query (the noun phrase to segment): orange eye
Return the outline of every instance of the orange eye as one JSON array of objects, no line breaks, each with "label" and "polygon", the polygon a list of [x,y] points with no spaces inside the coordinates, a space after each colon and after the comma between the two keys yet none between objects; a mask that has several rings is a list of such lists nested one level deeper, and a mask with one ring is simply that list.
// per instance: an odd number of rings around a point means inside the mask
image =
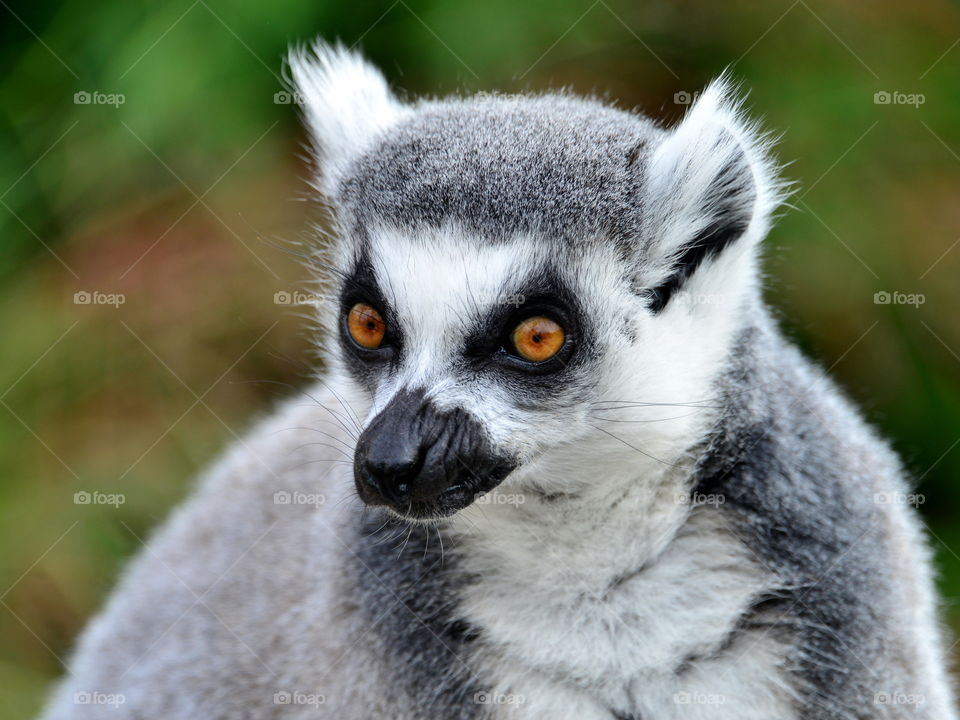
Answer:
[{"label": "orange eye", "polygon": [[565,332],[561,326],[549,318],[542,316],[537,316],[526,319],[513,330],[511,337],[514,346],[518,354],[523,358],[531,362],[542,362],[551,358],[563,347],[565,339]]},{"label": "orange eye", "polygon": [[354,341],[364,348],[369,349],[375,349],[379,347],[385,337],[386,327],[384,319],[376,309],[365,303],[357,303],[350,309],[347,322],[349,332]]}]

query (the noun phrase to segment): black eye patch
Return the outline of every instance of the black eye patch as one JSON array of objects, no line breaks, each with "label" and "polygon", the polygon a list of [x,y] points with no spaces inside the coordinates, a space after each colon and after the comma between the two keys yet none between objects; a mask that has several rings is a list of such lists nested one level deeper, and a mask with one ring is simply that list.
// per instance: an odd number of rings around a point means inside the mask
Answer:
[{"label": "black eye patch", "polygon": [[[560,374],[569,369],[581,353],[589,349],[589,337],[582,313],[573,295],[555,272],[544,270],[504,297],[510,301],[496,303],[479,321],[464,343],[464,358],[473,368],[498,372],[512,381],[521,382],[541,378],[547,383],[556,382],[548,376]],[[512,333],[525,320],[539,316],[549,318],[563,329],[565,339],[563,347],[545,362],[531,362],[520,357],[513,347]]]},{"label": "black eye patch", "polygon": [[[372,265],[364,254],[344,279],[341,287],[338,312],[338,336],[341,347],[346,355],[358,361],[346,363],[348,371],[363,385],[373,387],[385,363],[398,361],[403,345],[403,336],[398,322],[376,278]],[[349,333],[348,320],[350,311],[356,304],[367,304],[374,308],[382,317],[385,323],[386,331],[380,346],[374,349],[363,348],[354,341]]]}]

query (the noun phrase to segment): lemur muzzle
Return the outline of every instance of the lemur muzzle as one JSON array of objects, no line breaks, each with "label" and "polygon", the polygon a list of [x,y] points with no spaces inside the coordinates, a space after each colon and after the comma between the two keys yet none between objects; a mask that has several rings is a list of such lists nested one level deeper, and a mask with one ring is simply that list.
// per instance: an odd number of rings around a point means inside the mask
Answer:
[{"label": "lemur muzzle", "polygon": [[477,496],[494,488],[517,464],[494,449],[479,421],[463,409],[441,410],[430,401],[422,390],[401,390],[360,435],[354,455],[354,472],[358,494],[366,504],[387,506],[401,514],[418,517],[449,515],[470,504]]}]

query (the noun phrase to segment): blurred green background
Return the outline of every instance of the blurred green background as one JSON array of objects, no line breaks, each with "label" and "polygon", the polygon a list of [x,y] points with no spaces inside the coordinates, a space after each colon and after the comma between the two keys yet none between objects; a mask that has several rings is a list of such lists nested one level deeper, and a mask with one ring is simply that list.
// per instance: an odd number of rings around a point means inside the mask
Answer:
[{"label": "blurred green background", "polygon": [[[932,531],[949,620],[960,630],[960,530],[954,520],[960,506],[960,325],[957,319],[960,269],[960,45],[960,10],[956,3],[816,0],[648,3],[607,0],[353,3],[174,0],[168,3],[63,0],[0,5],[0,304],[4,324],[0,366],[0,718],[25,718],[35,713],[84,621],[99,607],[125,562],[216,453],[288,388],[275,383],[303,384],[313,362],[306,327],[273,293],[297,287],[305,273],[278,245],[304,239],[310,217],[296,109],[281,92],[281,59],[288,44],[321,35],[359,45],[402,91],[412,94],[569,87],[614,98],[669,123],[680,117],[691,94],[728,66],[749,92],[748,106],[782,136],[778,151],[799,191],[767,242],[767,294],[793,337],[837,377],[902,453],[919,483],[924,518]],[[77,502],[76,492],[123,493],[118,506]],[[884,303],[884,291],[907,301]],[[103,293],[85,305],[81,293]],[[124,303],[99,303],[119,293]]]}]

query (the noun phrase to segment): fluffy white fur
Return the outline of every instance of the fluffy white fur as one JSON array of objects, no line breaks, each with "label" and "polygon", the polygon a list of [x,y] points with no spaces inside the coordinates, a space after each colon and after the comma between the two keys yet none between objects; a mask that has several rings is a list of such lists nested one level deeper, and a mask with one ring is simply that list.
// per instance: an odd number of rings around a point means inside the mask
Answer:
[{"label": "fluffy white fur", "polygon": [[341,177],[351,159],[363,152],[379,134],[411,112],[400,104],[390,91],[382,74],[358,55],[347,50],[341,45],[332,46],[315,42],[307,48],[298,48],[290,53],[289,64],[292,82],[315,147],[320,151],[324,182],[319,186],[322,192],[331,193],[337,179]]}]

